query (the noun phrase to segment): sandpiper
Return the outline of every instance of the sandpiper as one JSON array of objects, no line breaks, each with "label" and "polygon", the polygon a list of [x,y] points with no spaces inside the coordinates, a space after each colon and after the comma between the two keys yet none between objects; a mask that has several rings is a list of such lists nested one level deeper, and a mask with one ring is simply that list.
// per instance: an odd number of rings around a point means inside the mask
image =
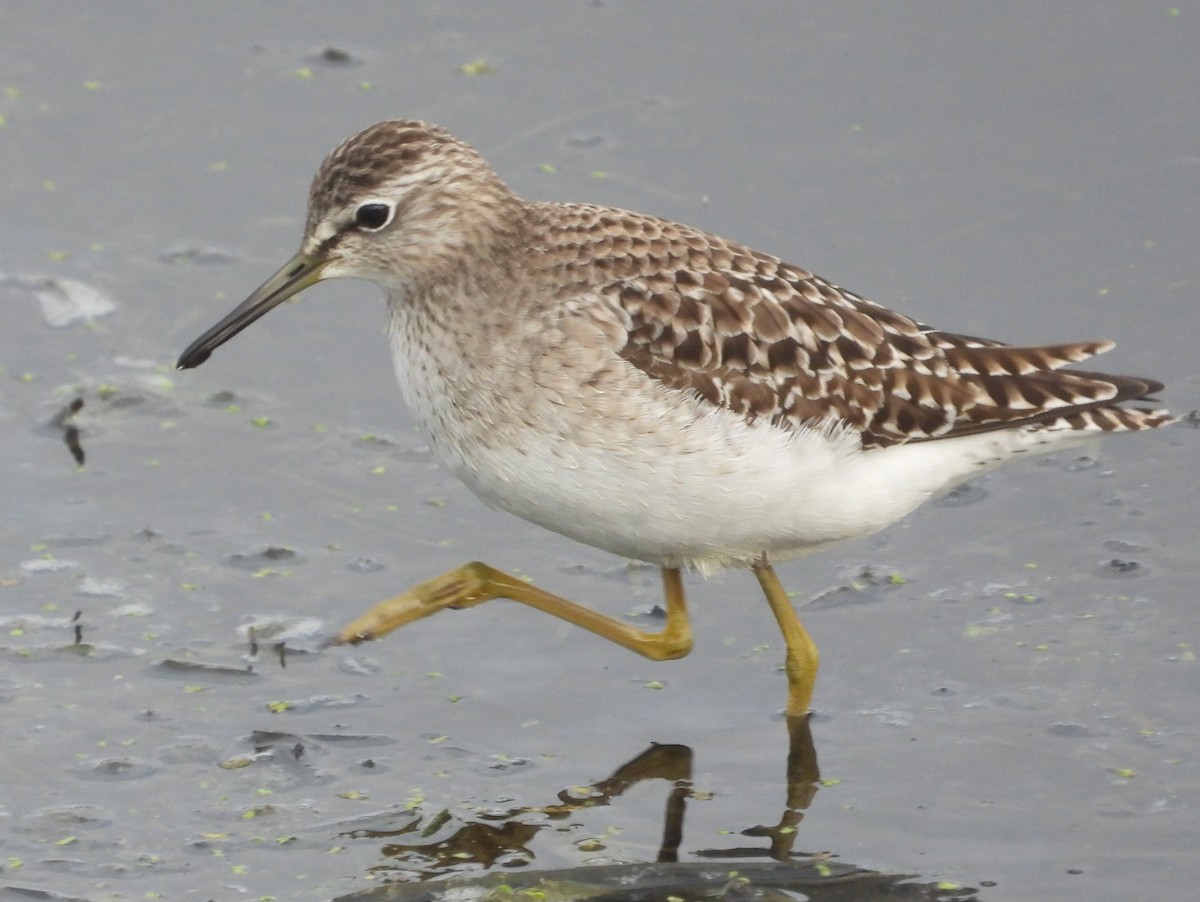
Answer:
[{"label": "sandpiper", "polygon": [[680,570],[752,569],[784,634],[789,718],[809,713],[819,655],[773,570],[772,563],[831,542],[875,532],[903,517],[937,492],[1024,452],[1049,450],[1086,434],[1144,430],[1172,422],[1166,410],[1132,405],[1163,388],[1154,380],[1062,369],[1112,348],[1107,340],[1020,347],[931,328],[765,253],[685,225],[630,211],[588,204],[529,202],[513,193],[477,151],[435,124],[396,119],[372,125],[330,152],[312,182],[301,250],[246,300],[184,351],[177,366],[188,369],[268,311],[320,280],[351,276],[382,286],[390,317],[390,344],[401,390],[438,460],[486,503],[583,543],[662,567],[667,621],[661,633],[645,632],[564,599],[481,562],[468,563],[378,605],[344,629],[337,641],[358,643],[445,608],[459,609],[501,597],[536,607],[657,661],[687,655],[692,641]]}]

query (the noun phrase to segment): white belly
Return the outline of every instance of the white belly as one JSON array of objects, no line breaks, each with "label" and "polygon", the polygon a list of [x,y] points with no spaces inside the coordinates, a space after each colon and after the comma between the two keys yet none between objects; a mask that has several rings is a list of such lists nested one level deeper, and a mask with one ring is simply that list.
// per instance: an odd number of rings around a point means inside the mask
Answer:
[{"label": "white belly", "polygon": [[1005,431],[862,451],[856,434],[840,428],[783,429],[764,422],[748,425],[741,417],[684,392],[666,388],[625,363],[605,381],[609,391],[581,392],[569,373],[530,371],[526,381],[507,375],[466,385],[450,385],[431,354],[396,332],[404,320],[393,316],[393,345],[397,374],[406,402],[428,433],[437,459],[488,504],[586,544],[620,555],[668,566],[692,566],[704,571],[750,562],[766,552],[773,560],[795,555],[818,545],[874,532],[898,520],[934,494],[1022,450],[1057,442],[1068,434]]}]

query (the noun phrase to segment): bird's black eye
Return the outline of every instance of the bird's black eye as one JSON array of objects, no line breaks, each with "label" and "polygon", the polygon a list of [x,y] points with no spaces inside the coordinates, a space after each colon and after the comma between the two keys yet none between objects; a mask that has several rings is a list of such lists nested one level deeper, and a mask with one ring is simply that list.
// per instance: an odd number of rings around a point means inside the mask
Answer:
[{"label": "bird's black eye", "polygon": [[360,206],[355,213],[355,223],[359,228],[369,231],[375,231],[382,228],[390,221],[392,213],[391,205],[381,202],[369,202]]}]

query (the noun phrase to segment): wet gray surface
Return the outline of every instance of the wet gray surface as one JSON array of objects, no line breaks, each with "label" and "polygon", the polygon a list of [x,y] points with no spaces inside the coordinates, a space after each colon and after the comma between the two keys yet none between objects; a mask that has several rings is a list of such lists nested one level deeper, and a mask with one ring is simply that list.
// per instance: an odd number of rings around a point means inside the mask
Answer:
[{"label": "wet gray surface", "polygon": [[[375,288],[324,284],[243,334],[199,371],[175,374],[174,356],[296,249],[308,180],[327,149],[360,126],[395,115],[431,118],[478,145],[520,193],[640,208],[749,242],[938,326],[1020,342],[1113,336],[1121,343],[1101,367],[1161,378],[1178,413],[1199,408],[1200,7],[1117,3],[799,5],[631,4],[597,4],[21,5],[5,9],[0,240],[0,898],[333,898],[397,879],[477,872],[486,865],[543,870],[655,860],[678,768],[634,781],[594,808],[552,812],[657,742],[689,749],[680,860],[762,864],[769,839],[741,831],[782,822],[787,808],[779,637],[747,574],[690,581],[698,643],[690,659],[656,665],[504,602],[422,623],[369,648],[317,651],[318,639],[377,600],[468,559],[482,558],[616,615],[657,601],[657,576],[485,509],[433,464],[394,390]],[[824,653],[814,737],[824,780],[790,838],[795,855],[899,875],[953,898],[962,886],[986,900],[1187,898],[1195,894],[1198,816],[1197,432],[1185,425],[998,471],[883,534],[782,568]],[[73,425],[86,463],[78,469],[64,437]]]}]

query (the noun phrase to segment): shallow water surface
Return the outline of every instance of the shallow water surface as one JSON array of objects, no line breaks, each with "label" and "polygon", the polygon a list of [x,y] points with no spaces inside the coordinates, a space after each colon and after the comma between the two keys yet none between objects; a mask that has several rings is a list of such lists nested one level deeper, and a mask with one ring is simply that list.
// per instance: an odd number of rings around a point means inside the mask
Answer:
[{"label": "shallow water surface", "polygon": [[1200,408],[1197,234],[1200,9],[1105,3],[939,5],[645,4],[566,4],[356,4],[331,18],[328,5],[19,7],[8,10],[0,133],[4,148],[0,354],[0,898],[377,898],[441,894],[418,881],[484,878],[463,892],[602,896],[632,882],[649,896],[764,895],[781,888],[815,899],[1173,899],[1194,896],[1198,815],[1197,432],[1189,424],[1007,467],[938,500],[887,532],[780,568],[824,654],[810,747],[782,723],[781,640],[749,574],[687,579],[698,644],[688,659],[655,665],[517,605],[497,603],[424,621],[373,645],[322,650],[321,639],[375,601],[476,557],[605,611],[654,625],[659,576],[486,509],[435,465],[395,392],[376,289],[360,284],[321,285],[252,327],[197,371],[174,372],[176,354],[295,251],[309,177],[328,148],[368,122],[397,115],[431,118],[473,142],[523,195],[614,204],[687,221],[780,255],[931,324],[1021,342],[1113,336],[1121,343],[1097,367],[1158,377],[1179,414]]}]

